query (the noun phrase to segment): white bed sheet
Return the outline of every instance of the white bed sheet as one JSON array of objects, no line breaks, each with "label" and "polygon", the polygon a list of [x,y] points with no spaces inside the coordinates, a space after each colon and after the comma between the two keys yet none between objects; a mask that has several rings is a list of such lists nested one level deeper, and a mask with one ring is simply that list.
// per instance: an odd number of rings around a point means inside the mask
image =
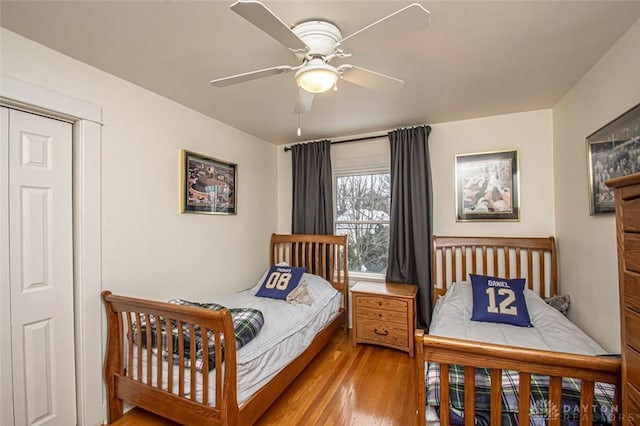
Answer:
[{"label": "white bed sheet", "polygon": [[525,289],[525,299],[533,327],[521,327],[505,324],[471,321],[472,307],[472,291],[470,282],[459,282],[453,284],[446,294],[438,300],[434,312],[429,334],[482,342],[553,351],[589,355],[598,355],[607,353],[604,349],[558,311],[544,302],[539,296],[530,290]]},{"label": "white bed sheet", "polygon": [[[252,288],[220,298],[214,302],[229,308],[250,307],[262,311],[265,321],[263,327],[256,337],[237,351],[237,397],[239,405],[247,400],[309,346],[316,335],[337,316],[342,305],[342,294],[331,287],[329,283],[316,276],[313,283],[309,283],[308,289],[313,299],[313,305],[292,304],[285,301],[253,296],[257,289]],[[215,370],[210,370],[209,375],[209,404],[213,404],[215,399]],[[196,401],[202,401],[202,374],[198,372]],[[168,371],[167,362],[163,360],[163,386],[166,391]],[[173,393],[178,394],[178,368],[173,368],[174,382]],[[184,387],[186,398],[190,397],[190,382],[187,372]],[[142,351],[143,377],[146,370],[146,351]],[[134,350],[134,377],[137,377],[137,362]],[[317,287],[316,278],[325,282],[327,286]],[[155,355],[152,359],[153,372],[158,361]],[[155,374],[151,381],[156,385]]]}]

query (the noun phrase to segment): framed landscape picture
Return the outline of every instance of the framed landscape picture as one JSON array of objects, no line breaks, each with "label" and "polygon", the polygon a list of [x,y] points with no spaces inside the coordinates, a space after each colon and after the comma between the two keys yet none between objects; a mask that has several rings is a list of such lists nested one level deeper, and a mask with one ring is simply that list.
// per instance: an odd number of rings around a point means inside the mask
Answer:
[{"label": "framed landscape picture", "polygon": [[520,217],[519,196],[518,151],[501,151],[482,153],[456,155],[455,159],[456,187],[455,191],[456,201],[456,221],[518,221]]},{"label": "framed landscape picture", "polygon": [[226,214],[224,215],[237,214],[237,165],[232,163],[185,150],[181,150],[181,205],[180,209],[182,213]]},{"label": "framed landscape picture", "polygon": [[615,208],[614,191],[604,183],[611,178],[618,177],[640,172],[640,103],[633,108],[595,132],[586,138],[589,172],[590,215],[614,212]]}]

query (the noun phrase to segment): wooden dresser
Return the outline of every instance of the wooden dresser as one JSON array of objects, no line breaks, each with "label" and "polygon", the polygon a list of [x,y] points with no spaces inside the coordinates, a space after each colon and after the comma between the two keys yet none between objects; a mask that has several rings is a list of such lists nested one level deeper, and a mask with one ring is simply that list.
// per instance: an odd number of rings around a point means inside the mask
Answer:
[{"label": "wooden dresser", "polygon": [[408,352],[410,357],[414,357],[414,341],[413,336],[416,326],[416,302],[417,286],[408,284],[358,282],[351,290],[353,299],[352,312],[352,344],[366,343],[386,346]]},{"label": "wooden dresser", "polygon": [[615,188],[618,262],[620,299],[622,351],[622,425],[640,425],[640,172],[632,175],[613,179],[606,182],[608,186]]}]

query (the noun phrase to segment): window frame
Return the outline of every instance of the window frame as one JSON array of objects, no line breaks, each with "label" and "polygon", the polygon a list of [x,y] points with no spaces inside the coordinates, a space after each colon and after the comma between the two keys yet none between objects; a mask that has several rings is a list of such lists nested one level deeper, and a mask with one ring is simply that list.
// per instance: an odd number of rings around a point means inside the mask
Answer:
[{"label": "window frame", "polygon": [[[338,224],[388,224],[390,227],[390,220],[386,221],[337,221],[337,199],[338,195],[337,186],[337,182],[338,178],[348,176],[374,174],[390,174],[390,166],[379,166],[377,167],[360,167],[346,168],[338,170],[334,170],[333,177],[333,198],[334,234],[337,234],[337,228]],[[349,270],[349,276],[357,281],[382,282],[386,282],[386,274],[382,273],[354,271]]]}]

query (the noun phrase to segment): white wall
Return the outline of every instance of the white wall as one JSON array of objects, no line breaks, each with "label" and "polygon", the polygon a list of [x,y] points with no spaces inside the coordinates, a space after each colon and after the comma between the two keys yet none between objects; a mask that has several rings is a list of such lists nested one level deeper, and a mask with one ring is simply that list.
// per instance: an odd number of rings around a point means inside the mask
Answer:
[{"label": "white wall", "polygon": [[[269,237],[276,227],[276,147],[146,90],[42,46],[1,28],[1,72],[6,75],[102,106],[104,124],[102,132],[102,250],[103,288],[115,292],[164,300],[173,296],[204,301],[254,284],[267,266]],[[182,148],[238,163],[237,216],[179,214],[180,176],[180,152]]]},{"label": "white wall", "polygon": [[[434,197],[434,233],[444,235],[470,235],[531,236],[554,235],[553,206],[552,110],[542,110],[446,123],[433,124],[429,141]],[[455,155],[499,150],[518,150],[520,158],[521,220],[517,222],[455,222],[455,174],[454,169]],[[387,137],[368,141],[333,145],[331,154],[334,171],[389,165],[390,151]],[[291,156],[280,149],[278,155],[278,167],[279,205],[283,207],[278,214],[278,228],[281,233],[290,230],[291,212]]]},{"label": "white wall", "polygon": [[573,299],[569,317],[610,352],[620,352],[620,328],[615,221],[614,214],[589,216],[589,206],[586,137],[640,101],[640,19],[601,59],[556,106],[553,111],[554,129],[554,161],[557,235],[560,243],[560,275],[562,291],[570,294]]}]

